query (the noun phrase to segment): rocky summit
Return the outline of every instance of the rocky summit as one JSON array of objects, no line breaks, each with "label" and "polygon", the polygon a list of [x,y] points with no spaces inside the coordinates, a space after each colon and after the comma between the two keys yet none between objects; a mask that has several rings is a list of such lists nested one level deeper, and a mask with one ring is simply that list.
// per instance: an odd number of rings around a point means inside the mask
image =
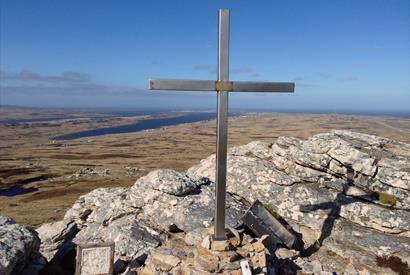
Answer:
[{"label": "rocky summit", "polygon": [[[61,221],[43,225],[35,231],[20,226],[6,218],[0,219],[0,269],[3,274],[15,274],[34,265],[39,270],[40,258],[44,257],[42,274],[69,274],[74,272],[76,244],[115,242],[114,274],[207,274],[212,273],[241,274],[241,261],[247,261],[254,273],[283,274],[410,274],[410,145],[381,137],[347,131],[337,131],[319,134],[305,140],[289,137],[279,137],[273,145],[256,141],[230,150],[228,158],[226,223],[233,233],[225,244],[213,243],[209,236],[213,223],[215,192],[215,156],[211,155],[184,173],[168,170],[156,170],[137,180],[131,188],[111,188],[97,189],[79,198]],[[242,223],[242,218],[249,207],[256,199],[260,201],[269,213],[298,238],[301,244],[296,248],[280,244],[271,246],[263,242],[266,236],[256,236]]]}]

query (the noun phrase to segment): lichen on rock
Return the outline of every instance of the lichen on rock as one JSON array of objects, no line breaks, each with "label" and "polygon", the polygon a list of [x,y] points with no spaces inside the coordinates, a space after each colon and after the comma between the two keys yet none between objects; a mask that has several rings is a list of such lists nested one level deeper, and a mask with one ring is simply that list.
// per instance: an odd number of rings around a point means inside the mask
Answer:
[{"label": "lichen on rock", "polygon": [[[404,263],[410,263],[410,145],[380,137],[347,131],[336,130],[329,133],[318,134],[306,140],[290,137],[279,137],[273,145],[257,141],[231,149],[228,154],[227,177],[227,196],[226,223],[233,228],[240,227],[242,217],[250,203],[257,199],[267,206],[270,213],[278,217],[294,232],[303,238],[305,246],[299,252],[283,250],[273,253],[274,267],[292,270],[298,269],[307,273],[332,272],[354,274],[364,271],[373,274],[389,274],[394,272],[383,259],[397,259]],[[69,243],[89,243],[113,241],[115,245],[115,261],[122,261],[123,265],[142,264],[148,254],[150,263],[162,263],[164,273],[174,269],[172,265],[190,264],[181,260],[188,255],[179,254],[183,249],[171,250],[165,245],[173,234],[183,234],[184,245],[194,246],[205,237],[203,231],[213,225],[215,201],[215,155],[211,155],[184,173],[168,170],[155,170],[138,179],[131,188],[99,188],[79,198],[61,221],[43,225],[37,229],[41,242],[40,251],[49,261]],[[193,257],[197,269],[207,257]],[[227,262],[225,271],[238,266]],[[262,263],[262,259],[255,258],[255,262]]]}]

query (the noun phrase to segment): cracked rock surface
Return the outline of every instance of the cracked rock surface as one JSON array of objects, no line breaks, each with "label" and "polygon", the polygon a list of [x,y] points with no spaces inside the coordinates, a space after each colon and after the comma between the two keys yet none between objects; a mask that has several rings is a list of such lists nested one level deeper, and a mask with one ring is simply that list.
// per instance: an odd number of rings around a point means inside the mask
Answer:
[{"label": "cracked rock surface", "polygon": [[[156,170],[141,178],[130,188],[103,188],[97,189],[79,198],[73,206],[66,214],[63,221],[43,225],[37,229],[42,240],[41,251],[50,261],[62,245],[70,240],[76,243],[100,243],[110,240],[115,242],[115,257],[124,261],[130,261],[147,253],[150,248],[158,246],[167,236],[167,231],[178,230],[189,232],[197,228],[209,227],[212,223],[214,211],[214,183],[206,179],[192,179],[186,175],[172,170]],[[246,207],[228,195],[227,200],[227,223],[233,227],[238,226]]]},{"label": "cracked rock surface", "polygon": [[[228,157],[227,191],[251,201],[260,200],[291,224],[294,230],[302,234],[305,243],[316,242],[350,263],[378,274],[377,257],[392,255],[399,257],[403,262],[410,263],[410,177],[410,145],[379,137],[346,131],[332,131],[331,133],[320,134],[303,141],[296,138],[280,137],[274,145],[261,142],[255,142],[232,149]],[[215,165],[214,154],[188,170],[187,175],[207,177],[214,181]]]},{"label": "cracked rock surface", "polygon": [[37,233],[31,228],[17,224],[11,218],[0,216],[0,274],[36,274],[46,263],[46,262],[38,251],[40,244],[40,240]]},{"label": "cracked rock surface", "polygon": [[[280,216],[295,232],[300,233],[305,244],[304,251],[300,251],[300,257],[293,262],[306,272],[345,272],[353,274],[395,274],[391,268],[379,266],[380,258],[395,257],[405,265],[410,263],[410,145],[380,137],[346,131],[334,131],[314,136],[306,140],[288,137],[279,137],[274,145],[256,141],[243,146],[232,148],[228,154],[226,223],[232,227],[238,227],[248,204],[258,199],[274,214]],[[170,170],[156,170],[137,180],[131,188],[100,188],[80,197],[61,221],[43,225],[37,230],[42,241],[40,251],[49,261],[66,243],[115,242],[115,259],[129,263],[145,254],[149,254],[152,248],[160,246],[172,232],[183,232],[192,244],[204,237],[198,233],[205,228],[213,225],[215,190],[215,156],[213,155],[190,168],[185,174]]]}]

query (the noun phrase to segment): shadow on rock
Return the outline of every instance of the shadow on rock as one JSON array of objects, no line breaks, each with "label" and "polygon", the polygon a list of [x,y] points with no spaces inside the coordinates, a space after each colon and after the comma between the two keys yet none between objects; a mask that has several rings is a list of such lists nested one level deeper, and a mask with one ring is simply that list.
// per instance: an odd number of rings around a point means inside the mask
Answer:
[{"label": "shadow on rock", "polygon": [[75,274],[76,254],[76,244],[70,241],[61,246],[58,251],[51,261],[43,268],[39,274],[42,275],[54,274],[58,275]]},{"label": "shadow on rock", "polygon": [[300,206],[300,210],[305,213],[309,212],[313,212],[319,210],[328,210],[329,212],[323,224],[321,229],[321,233],[317,241],[306,249],[300,252],[303,257],[308,257],[319,250],[323,243],[325,239],[329,237],[331,234],[336,220],[340,217],[341,207],[348,204],[364,200],[368,201],[370,197],[366,195],[352,197],[348,197],[346,194],[349,188],[353,186],[354,172],[353,168],[347,168],[348,170],[346,183],[343,184],[341,193],[340,191],[334,200],[317,204],[311,205],[304,205]]}]

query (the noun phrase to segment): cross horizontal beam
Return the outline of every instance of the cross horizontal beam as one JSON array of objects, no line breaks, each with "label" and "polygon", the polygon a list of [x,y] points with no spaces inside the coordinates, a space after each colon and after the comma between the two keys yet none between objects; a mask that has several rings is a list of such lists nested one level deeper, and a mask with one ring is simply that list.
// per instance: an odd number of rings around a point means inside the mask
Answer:
[{"label": "cross horizontal beam", "polygon": [[287,82],[257,82],[237,81],[233,82],[229,80],[229,10],[223,9],[219,9],[218,34],[218,55],[217,80],[185,80],[163,79],[151,79],[149,82],[149,90],[156,90],[191,91],[217,91],[217,121],[216,133],[217,137],[215,187],[215,211],[214,240],[222,240],[226,239],[225,227],[226,189],[227,157],[228,116],[228,102],[229,92],[251,92],[274,93],[294,93],[295,84]]},{"label": "cross horizontal beam", "polygon": [[276,93],[293,93],[295,87],[294,83],[286,82],[261,82],[239,81],[230,82],[230,81],[197,80],[187,80],[165,79],[150,79],[149,84],[149,90],[163,90],[186,91],[218,91],[241,92],[253,92]]}]

